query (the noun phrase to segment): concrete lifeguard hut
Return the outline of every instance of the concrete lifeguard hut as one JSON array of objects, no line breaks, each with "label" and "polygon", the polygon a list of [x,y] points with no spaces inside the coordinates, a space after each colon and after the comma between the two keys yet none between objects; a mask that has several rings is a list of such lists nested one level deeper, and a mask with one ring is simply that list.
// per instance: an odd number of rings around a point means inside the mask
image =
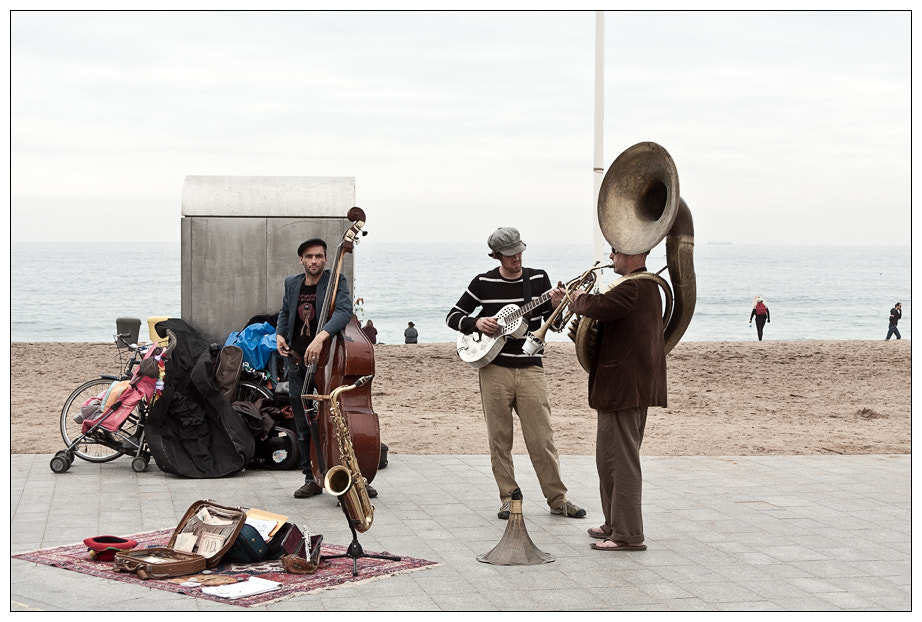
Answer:
[{"label": "concrete lifeguard hut", "polygon": [[[222,344],[229,333],[241,330],[249,319],[260,314],[276,314],[281,307],[284,277],[304,271],[297,259],[297,247],[306,239],[318,236],[327,242],[330,267],[336,250],[350,224],[345,215],[355,203],[355,179],[351,177],[308,177],[186,176],[182,195],[181,248],[181,317],[210,341]],[[353,257],[347,252],[343,262],[343,272],[353,292]]]}]

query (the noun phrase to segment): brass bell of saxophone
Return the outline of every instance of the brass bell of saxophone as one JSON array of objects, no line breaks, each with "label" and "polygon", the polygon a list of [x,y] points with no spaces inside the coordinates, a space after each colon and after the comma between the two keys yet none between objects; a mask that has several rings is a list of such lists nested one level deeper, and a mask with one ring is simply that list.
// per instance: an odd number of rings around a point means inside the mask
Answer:
[{"label": "brass bell of saxophone", "polygon": [[518,566],[543,564],[555,561],[553,556],[538,549],[528,535],[522,513],[522,492],[517,488],[511,492],[510,514],[505,531],[499,543],[489,552],[478,557],[478,561],[495,565]]},{"label": "brass bell of saxophone", "polygon": [[332,428],[337,438],[342,464],[331,467],[327,472],[324,479],[324,488],[333,495],[339,497],[349,521],[357,532],[365,532],[372,526],[374,511],[367,490],[367,482],[361,473],[345,418],[340,408],[338,398],[341,393],[352,390],[370,381],[373,376],[362,376],[353,385],[343,385],[333,390],[329,396]]}]

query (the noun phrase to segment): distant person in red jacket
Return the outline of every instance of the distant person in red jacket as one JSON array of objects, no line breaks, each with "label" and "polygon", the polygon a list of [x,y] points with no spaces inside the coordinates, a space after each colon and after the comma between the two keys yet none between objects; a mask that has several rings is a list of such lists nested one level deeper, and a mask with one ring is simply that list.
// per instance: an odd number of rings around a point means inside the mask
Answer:
[{"label": "distant person in red jacket", "polygon": [[763,331],[765,323],[770,323],[770,316],[768,308],[762,298],[756,295],[753,305],[749,321],[751,327],[753,317],[755,317],[758,337],[758,340],[761,341],[763,337]]}]

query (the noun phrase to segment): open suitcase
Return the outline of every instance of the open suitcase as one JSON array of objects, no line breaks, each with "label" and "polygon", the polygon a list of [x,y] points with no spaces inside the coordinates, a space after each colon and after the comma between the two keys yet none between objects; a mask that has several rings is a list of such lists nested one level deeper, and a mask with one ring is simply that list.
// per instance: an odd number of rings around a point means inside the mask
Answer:
[{"label": "open suitcase", "polygon": [[172,535],[167,546],[117,552],[113,564],[116,570],[135,573],[142,579],[159,579],[194,574],[217,565],[234,543],[246,520],[246,511],[217,504],[201,499],[190,506]]}]

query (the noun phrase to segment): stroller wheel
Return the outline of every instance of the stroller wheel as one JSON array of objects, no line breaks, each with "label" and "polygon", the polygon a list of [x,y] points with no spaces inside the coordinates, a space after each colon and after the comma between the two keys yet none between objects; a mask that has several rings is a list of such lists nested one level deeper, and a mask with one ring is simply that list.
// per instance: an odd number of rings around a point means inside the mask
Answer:
[{"label": "stroller wheel", "polygon": [[131,464],[133,472],[140,473],[146,471],[148,464],[148,459],[140,456],[133,459]]},{"label": "stroller wheel", "polygon": [[[85,435],[82,429],[83,423],[76,423],[74,417],[80,412],[80,407],[86,400],[97,396],[108,388],[112,381],[107,379],[98,378],[87,382],[76,389],[68,398],[65,403],[60,416],[60,429],[63,440],[70,450],[72,461],[75,456],[90,462],[106,462],[117,458],[123,454],[118,447],[114,446],[110,438],[99,437],[95,434]],[[135,431],[137,418],[130,417],[122,427],[122,432],[126,435],[132,435]]]},{"label": "stroller wheel", "polygon": [[50,463],[50,469],[55,473],[62,473],[67,471],[70,467],[72,463],[65,455],[55,455],[52,459]]}]

